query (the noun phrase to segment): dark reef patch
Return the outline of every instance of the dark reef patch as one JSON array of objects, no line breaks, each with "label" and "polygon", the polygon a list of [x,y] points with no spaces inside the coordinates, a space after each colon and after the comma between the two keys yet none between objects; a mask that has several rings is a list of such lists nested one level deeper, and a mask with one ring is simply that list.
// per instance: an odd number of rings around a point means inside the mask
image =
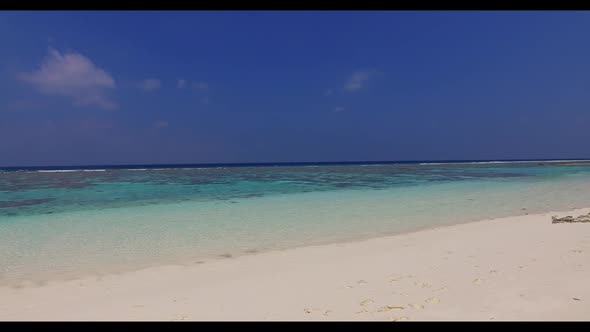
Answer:
[{"label": "dark reef patch", "polygon": [[41,204],[50,201],[54,199],[52,198],[45,198],[41,199],[36,199],[22,200],[4,201],[0,201],[0,208],[10,208],[28,206]]}]

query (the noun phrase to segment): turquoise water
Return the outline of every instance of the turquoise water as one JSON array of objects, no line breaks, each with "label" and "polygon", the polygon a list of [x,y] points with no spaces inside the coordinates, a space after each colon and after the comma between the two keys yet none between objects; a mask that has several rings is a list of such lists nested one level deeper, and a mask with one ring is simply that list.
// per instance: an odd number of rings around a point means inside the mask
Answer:
[{"label": "turquoise water", "polygon": [[12,285],[26,281],[36,282],[121,272],[163,264],[189,264],[257,252],[315,244],[362,239],[441,225],[498,217],[590,206],[590,166],[528,163],[499,163],[495,164],[408,164],[251,167],[126,170],[122,169],[63,171],[0,172],[0,284]]}]

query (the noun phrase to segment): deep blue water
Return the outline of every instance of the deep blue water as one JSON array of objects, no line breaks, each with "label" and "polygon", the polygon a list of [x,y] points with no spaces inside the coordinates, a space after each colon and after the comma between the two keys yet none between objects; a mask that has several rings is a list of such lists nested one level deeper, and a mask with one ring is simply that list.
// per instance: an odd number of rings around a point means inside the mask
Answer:
[{"label": "deep blue water", "polygon": [[[0,166],[0,171],[26,171],[49,170],[87,170],[106,169],[110,170],[119,169],[157,169],[164,168],[168,169],[181,168],[207,168],[230,167],[271,167],[306,166],[339,165],[365,165],[388,164],[425,164],[472,163],[507,162],[526,162],[531,161],[526,159],[498,159],[494,160],[425,160],[403,161],[368,161],[314,162],[305,162],[249,163],[215,163],[193,164],[143,164],[121,165],[101,165],[49,166],[20,166],[4,167]],[[559,159],[565,161],[586,160],[590,160],[586,158],[578,159]],[[536,159],[533,161],[554,161],[554,159]]]}]

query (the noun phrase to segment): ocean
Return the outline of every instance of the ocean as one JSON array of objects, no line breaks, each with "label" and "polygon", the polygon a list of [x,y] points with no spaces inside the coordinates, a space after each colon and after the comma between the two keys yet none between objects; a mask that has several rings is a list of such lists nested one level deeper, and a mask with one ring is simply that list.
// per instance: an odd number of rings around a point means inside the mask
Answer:
[{"label": "ocean", "polygon": [[537,213],[590,206],[590,163],[536,161],[421,162],[381,162],[209,165],[154,165],[79,167],[0,168],[0,285],[40,284],[48,281],[109,274],[168,264],[194,264],[268,251],[311,245],[359,240],[438,226],[530,213]]}]

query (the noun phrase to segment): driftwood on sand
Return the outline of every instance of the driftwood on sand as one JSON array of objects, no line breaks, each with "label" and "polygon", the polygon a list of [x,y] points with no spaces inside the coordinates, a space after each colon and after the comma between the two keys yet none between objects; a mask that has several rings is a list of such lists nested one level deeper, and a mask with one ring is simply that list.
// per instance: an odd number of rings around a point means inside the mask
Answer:
[{"label": "driftwood on sand", "polygon": [[557,216],[552,216],[552,223],[576,223],[578,222],[583,223],[590,222],[590,213],[573,218],[575,217],[571,216],[566,216],[561,218],[555,217]]}]

